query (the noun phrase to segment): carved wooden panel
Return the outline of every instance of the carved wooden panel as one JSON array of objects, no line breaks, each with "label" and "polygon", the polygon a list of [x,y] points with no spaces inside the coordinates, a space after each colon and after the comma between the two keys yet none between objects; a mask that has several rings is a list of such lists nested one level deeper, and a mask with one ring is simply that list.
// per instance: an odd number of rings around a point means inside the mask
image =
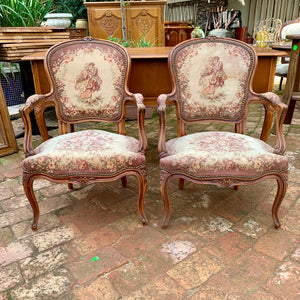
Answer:
[{"label": "carved wooden panel", "polygon": [[3,92],[1,82],[0,84],[0,157],[19,151],[16,143],[14,132],[10,121],[8,109],[6,105],[6,103]]},{"label": "carved wooden panel", "polygon": [[107,8],[95,8],[89,12],[89,33],[91,37],[98,38],[107,39],[107,37],[112,36],[120,38],[122,37],[122,29],[121,12],[119,7]]},{"label": "carved wooden panel", "polygon": [[[156,46],[164,46],[164,6],[167,1],[132,1],[124,6],[127,39],[131,39],[137,42],[142,37]],[[122,20],[121,15],[120,2],[98,2],[89,2],[85,3],[88,12],[89,34],[95,38],[107,39],[109,36],[113,36],[122,40]]]},{"label": "carved wooden panel", "polygon": [[159,5],[155,6],[150,6],[142,9],[137,7],[126,8],[127,32],[128,38],[137,41],[142,37],[145,37],[145,40],[156,46],[165,46],[164,27],[164,23],[163,6]]}]

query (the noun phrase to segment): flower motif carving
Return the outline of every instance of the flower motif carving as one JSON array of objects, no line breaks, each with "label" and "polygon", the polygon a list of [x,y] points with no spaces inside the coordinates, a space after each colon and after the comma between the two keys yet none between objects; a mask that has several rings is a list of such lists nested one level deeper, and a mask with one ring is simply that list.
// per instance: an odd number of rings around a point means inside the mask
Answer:
[{"label": "flower motif carving", "polygon": [[236,180],[229,178],[223,178],[225,179],[221,179],[213,180],[213,182],[217,183],[223,186],[228,187],[232,186],[238,183],[239,181],[240,180]]},{"label": "flower motif carving", "polygon": [[153,19],[146,10],[142,10],[139,15],[136,19],[136,21],[135,21],[137,26],[142,33],[144,35],[145,35],[149,32],[153,25],[154,21]]},{"label": "flower motif carving", "polygon": [[114,34],[118,28],[120,23],[120,21],[111,11],[107,11],[103,14],[105,15],[100,19],[100,28],[109,36],[115,35]]},{"label": "flower motif carving", "polygon": [[77,179],[76,177],[76,181],[79,181],[81,185],[82,184],[86,184],[90,182],[94,182],[96,179],[96,177],[92,177],[82,176],[84,177],[80,177]]}]

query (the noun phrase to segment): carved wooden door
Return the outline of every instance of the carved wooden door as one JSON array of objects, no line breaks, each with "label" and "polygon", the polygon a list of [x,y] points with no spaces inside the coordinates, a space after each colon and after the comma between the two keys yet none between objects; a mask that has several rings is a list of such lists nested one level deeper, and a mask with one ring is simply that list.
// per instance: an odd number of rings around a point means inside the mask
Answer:
[{"label": "carved wooden door", "polygon": [[92,24],[89,24],[89,32],[90,36],[97,38],[107,39],[107,37],[112,36],[122,39],[122,26],[121,11],[119,6],[115,6],[106,8],[96,7],[89,11],[89,15],[90,14],[89,18],[89,22],[92,22]]},{"label": "carved wooden door", "polygon": [[145,38],[145,40],[153,45],[158,46],[165,46],[164,23],[164,4],[158,4],[154,5],[152,4],[148,6],[146,4],[143,8],[132,6],[126,9],[127,31],[128,38],[138,42],[141,38]]},{"label": "carved wooden door", "polygon": [[[136,42],[138,42],[142,36],[153,45],[158,46],[165,46],[164,35],[164,5],[166,4],[166,0],[162,0],[160,1],[134,1],[126,2],[125,9],[125,18],[127,39],[131,39]],[[89,24],[89,35],[95,38],[107,39],[107,37],[112,36],[121,39],[123,38],[122,33],[122,22],[120,5],[120,1],[106,2],[102,2],[86,2],[85,5],[87,7]]]},{"label": "carved wooden door", "polygon": [[16,142],[14,133],[11,122],[10,121],[8,109],[6,103],[3,92],[1,82],[0,85],[0,157],[13,153],[18,151],[17,143]]}]

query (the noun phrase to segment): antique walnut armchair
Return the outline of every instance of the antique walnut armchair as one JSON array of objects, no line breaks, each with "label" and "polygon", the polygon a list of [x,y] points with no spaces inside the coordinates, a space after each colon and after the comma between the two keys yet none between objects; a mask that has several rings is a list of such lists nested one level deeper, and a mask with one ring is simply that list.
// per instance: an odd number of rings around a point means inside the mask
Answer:
[{"label": "antique walnut armchair", "polygon": [[[158,97],[158,110],[160,123],[158,149],[160,157],[161,187],[161,192],[164,203],[164,216],[162,224],[163,229],[167,227],[170,215],[170,204],[168,192],[168,185],[171,179],[179,178],[179,188],[183,189],[185,179],[198,184],[210,184],[222,186],[233,186],[253,184],[265,179],[276,179],[279,187],[271,210],[276,229],[280,227],[278,216],[278,209],[286,192],[288,160],[283,154],[285,150],[285,142],[282,130],[282,124],[286,110],[286,106],[277,95],[271,92],[257,94],[252,91],[251,85],[257,59],[256,55],[252,47],[238,40],[223,38],[209,37],[204,39],[194,39],[183,42],[175,46],[170,53],[168,61],[173,85],[171,94],[163,94]],[[265,118],[261,135],[259,139],[245,135],[245,128],[247,109],[249,102],[261,103],[265,110]],[[234,125],[235,132],[216,131],[187,134],[187,125],[207,121],[230,123]],[[166,141],[166,106],[167,102],[174,102],[176,107],[178,129],[176,138]],[[275,149],[266,143],[273,118],[276,111],[276,144]]]},{"label": "antique walnut armchair", "polygon": [[[145,152],[147,147],[147,140],[144,125],[145,108],[142,95],[130,93],[127,86],[130,67],[130,59],[126,49],[111,41],[93,39],[88,37],[80,40],[67,41],[56,45],[49,49],[44,60],[44,64],[51,86],[51,91],[46,95],[33,95],[28,98],[24,107],[20,111],[25,127],[24,149],[26,156],[23,162],[23,185],[25,193],[31,205],[34,214],[32,228],[36,231],[39,217],[39,207],[33,189],[33,181],[38,178],[46,179],[58,183],[68,183],[70,189],[73,183],[87,184],[95,182],[104,182],[111,181],[121,178],[123,186],[127,185],[126,175],[135,175],[139,182],[138,210],[143,224],[147,223],[143,207],[143,203],[147,185]],[[139,140],[125,135],[125,103],[131,100],[136,102],[137,107]],[[44,109],[54,105],[59,125],[59,135],[50,139],[45,129]],[[74,124],[86,122],[116,122],[117,134],[100,130],[83,130],[74,132]],[[34,110],[44,142],[34,150],[32,146],[31,124],[29,113]],[[70,126],[71,132],[67,133]]]}]

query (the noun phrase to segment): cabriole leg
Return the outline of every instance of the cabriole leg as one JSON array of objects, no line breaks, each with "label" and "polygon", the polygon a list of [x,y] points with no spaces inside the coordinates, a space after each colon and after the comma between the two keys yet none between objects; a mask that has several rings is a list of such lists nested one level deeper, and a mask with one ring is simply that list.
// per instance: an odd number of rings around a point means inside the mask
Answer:
[{"label": "cabriole leg", "polygon": [[277,182],[277,191],[276,195],[272,208],[272,215],[274,223],[274,225],[276,229],[280,228],[281,225],[279,221],[278,214],[278,210],[284,197],[286,193],[287,187],[287,174],[281,174],[276,177]]},{"label": "cabriole leg", "polygon": [[25,194],[27,197],[29,201],[33,211],[33,220],[32,225],[31,227],[33,231],[37,230],[38,221],[39,217],[39,208],[33,189],[33,185],[34,177],[29,174],[25,172],[23,172],[23,186]]},{"label": "cabriole leg", "polygon": [[127,180],[126,176],[122,176],[124,177],[121,177],[122,186],[125,188],[127,187]]},{"label": "cabriole leg", "polygon": [[183,190],[184,186],[184,179],[180,178],[178,184],[179,190]]},{"label": "cabriole leg", "polygon": [[169,222],[170,214],[170,205],[168,193],[168,190],[169,174],[164,171],[161,171],[160,179],[160,183],[161,195],[163,200],[164,206],[164,215],[162,223],[162,228],[165,229],[167,228]]},{"label": "cabriole leg", "polygon": [[[145,216],[144,209],[144,200],[146,192],[147,186],[147,176],[146,169],[140,169],[138,173],[137,171],[136,177],[137,176],[139,183],[139,192],[138,205],[138,209],[142,222],[143,225],[147,225],[148,223],[147,217]],[[124,178],[126,179],[125,175],[122,179]]]}]

